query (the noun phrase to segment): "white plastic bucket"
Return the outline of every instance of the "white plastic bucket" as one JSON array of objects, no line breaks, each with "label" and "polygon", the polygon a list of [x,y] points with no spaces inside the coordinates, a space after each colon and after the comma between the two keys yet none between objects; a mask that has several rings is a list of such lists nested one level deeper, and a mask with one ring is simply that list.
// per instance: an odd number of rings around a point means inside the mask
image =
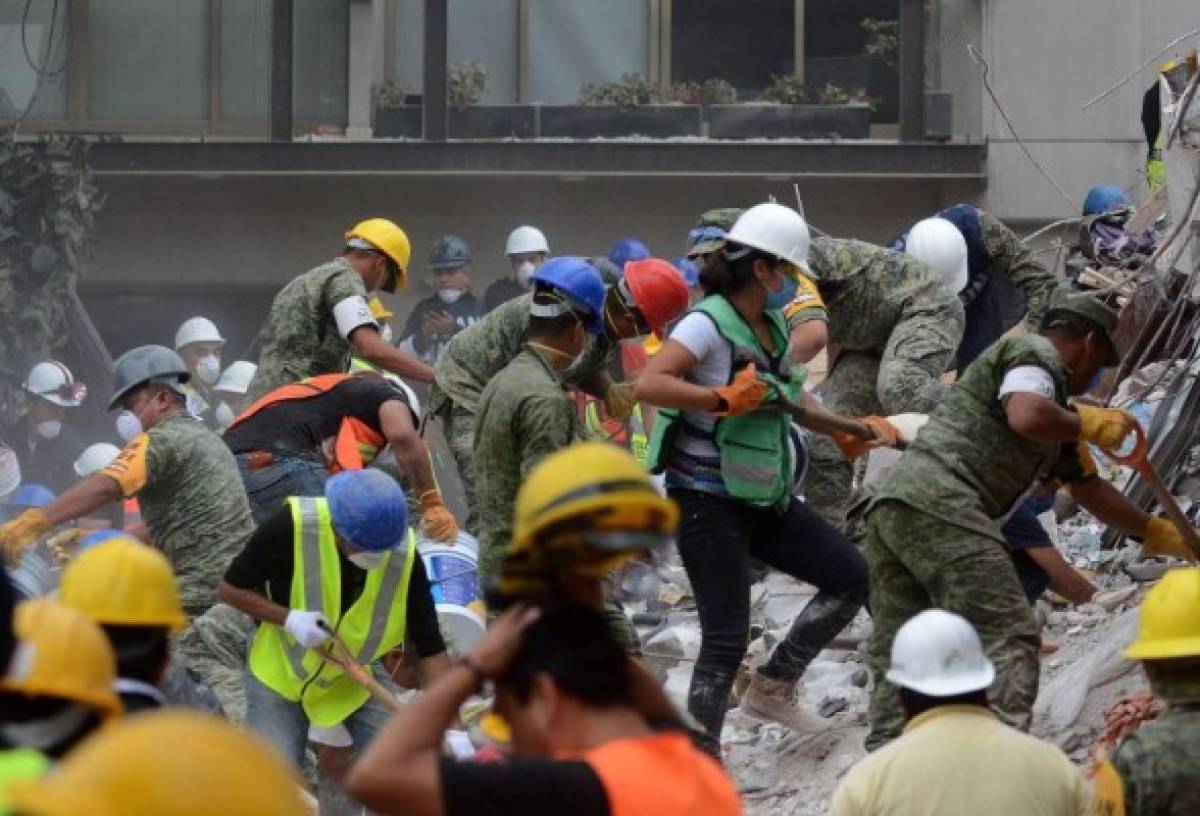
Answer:
[{"label": "white plastic bucket", "polygon": [[418,550],[426,570],[432,595],[443,631],[453,649],[460,654],[470,649],[482,636],[485,625],[485,608],[479,592],[478,577],[478,542],[466,532],[461,532],[454,542],[431,541],[421,536],[418,540]]}]

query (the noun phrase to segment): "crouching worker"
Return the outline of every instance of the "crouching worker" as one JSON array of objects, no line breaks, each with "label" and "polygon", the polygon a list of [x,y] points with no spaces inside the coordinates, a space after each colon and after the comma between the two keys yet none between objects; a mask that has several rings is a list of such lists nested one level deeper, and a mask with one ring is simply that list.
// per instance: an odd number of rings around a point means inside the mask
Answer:
[{"label": "crouching worker", "polygon": [[[521,605],[508,609],[490,628],[478,645],[416,700],[401,709],[348,775],[348,791],[374,812],[424,815],[570,813],[579,816],[631,814],[728,816],[742,812],[735,788],[714,760],[693,747],[683,731],[656,732],[634,703],[630,663],[599,611],[580,605],[558,604],[539,609]],[[495,686],[497,711],[510,724],[515,760],[506,764],[461,763],[441,758],[442,739],[462,703],[490,680]]]},{"label": "crouching worker", "polygon": [[392,478],[375,469],[339,472],[326,483],[324,497],[292,497],[254,533],[243,552],[235,558],[219,587],[220,598],[260,622],[250,653],[246,679],[247,723],[300,768],[310,724],[324,729],[344,723],[357,753],[364,749],[387,718],[388,709],[338,665],[324,660],[322,649],[337,637],[357,661],[390,689],[390,682],[378,663],[383,656],[411,638],[426,678],[435,679],[448,664],[428,582],[408,521],[404,492]]}]

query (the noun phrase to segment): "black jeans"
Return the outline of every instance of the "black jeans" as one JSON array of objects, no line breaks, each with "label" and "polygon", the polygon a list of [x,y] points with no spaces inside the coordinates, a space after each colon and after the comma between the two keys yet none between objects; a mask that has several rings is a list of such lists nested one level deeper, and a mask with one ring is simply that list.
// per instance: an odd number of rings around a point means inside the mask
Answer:
[{"label": "black jeans", "polygon": [[772,679],[797,680],[820,650],[851,621],[868,596],[868,569],[864,557],[843,535],[795,498],[784,514],[696,491],[673,489],[668,493],[682,509],[678,548],[697,603],[702,640],[689,691],[688,708],[713,740],[712,749],[719,738],[731,689],[748,644],[750,618],[749,593],[751,556],[779,571],[813,584],[820,590],[797,617],[784,641],[779,644],[760,671]]}]

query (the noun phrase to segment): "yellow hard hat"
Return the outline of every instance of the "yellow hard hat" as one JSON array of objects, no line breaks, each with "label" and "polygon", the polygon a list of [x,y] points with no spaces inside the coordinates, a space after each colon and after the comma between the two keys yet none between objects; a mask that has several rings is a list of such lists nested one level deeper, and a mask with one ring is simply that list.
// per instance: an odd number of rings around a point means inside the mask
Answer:
[{"label": "yellow hard hat", "polygon": [[14,633],[18,641],[7,674],[0,678],[0,691],[67,699],[92,707],[106,720],[121,714],[123,707],[114,690],[116,667],[114,654],[106,636],[96,623],[77,610],[46,597],[20,602],[14,614]]},{"label": "yellow hard hat", "polygon": [[411,254],[411,244],[405,231],[389,219],[372,218],[360,222],[345,233],[347,243],[356,238],[366,242],[392,260],[397,266],[399,270],[398,278],[388,282],[382,287],[384,291],[392,292],[399,286],[405,285],[407,281],[407,269]]},{"label": "yellow hard hat", "polygon": [[182,608],[174,573],[167,559],[156,550],[130,537],[122,536],[109,539],[85,550],[68,564],[62,575],[59,598],[62,602],[82,612],[101,625],[162,626],[177,632],[187,626],[188,620]]},{"label": "yellow hard hat", "polygon": [[299,795],[299,780],[266,743],[214,717],[194,712],[167,710],[140,714],[100,733],[73,751],[53,773],[33,783],[17,783],[9,793],[14,810],[32,816],[122,816],[126,814],[169,814],[173,816],[210,816],[214,814],[255,814],[259,816],[298,816],[309,813]]},{"label": "yellow hard hat", "polygon": [[576,443],[545,458],[520,486],[515,503],[514,534],[509,553],[518,559],[541,558],[552,537],[555,548],[572,548],[579,552],[580,566],[589,571],[605,572],[625,558],[663,542],[674,532],[678,522],[678,507],[659,492],[645,469],[625,449],[603,442]]},{"label": "yellow hard hat", "polygon": [[368,303],[369,308],[372,315],[377,321],[385,321],[394,316],[394,313],[382,302],[378,296],[374,296]]},{"label": "yellow hard hat", "polygon": [[1146,660],[1200,656],[1200,568],[1171,569],[1158,583],[1150,589],[1142,603],[1139,618],[1138,637],[1124,653],[1127,658]]}]

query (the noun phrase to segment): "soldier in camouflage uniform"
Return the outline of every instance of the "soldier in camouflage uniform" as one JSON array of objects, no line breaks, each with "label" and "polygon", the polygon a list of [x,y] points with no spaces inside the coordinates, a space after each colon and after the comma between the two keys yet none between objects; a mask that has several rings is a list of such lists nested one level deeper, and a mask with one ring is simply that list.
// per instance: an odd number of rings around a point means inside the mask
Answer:
[{"label": "soldier in camouflage uniform", "polygon": [[427,383],[432,380],[432,368],[383,340],[367,300],[378,290],[391,292],[405,283],[410,251],[408,238],[398,226],[384,219],[368,219],[347,232],[345,254],[292,279],[276,296],[260,334],[261,348],[258,366],[245,400],[248,405],[278,387],[315,375],[347,372],[352,354],[382,369]]},{"label": "soldier in camouflage uniform", "polygon": [[[178,636],[171,650],[199,680],[213,689],[227,713],[236,717],[245,709],[241,678],[249,631],[246,617],[217,603],[216,589],[227,567],[254,530],[249,507],[233,456],[220,437],[187,413],[182,385],[189,376],[185,365],[175,352],[160,346],[145,346],[129,351],[114,364],[115,393],[109,409],[122,408],[125,415],[118,427],[138,431],[111,465],[75,484],[42,510],[43,516],[25,535],[78,518],[125,497],[136,497],[152,543],[169,559],[178,581],[182,606],[193,623]],[[21,532],[6,525],[0,528],[0,541],[19,536]]]},{"label": "soldier in camouflage uniform", "polygon": [[964,616],[977,629],[997,675],[988,697],[998,715],[1012,726],[1028,729],[1038,681],[1038,630],[1005,547],[999,523],[1038,479],[1052,478],[1068,483],[1078,502],[1109,523],[1146,538],[1147,552],[1170,538],[1108,482],[1098,478],[1083,441],[1116,448],[1137,422],[1125,411],[1084,406],[1068,407],[1067,396],[1081,394],[1096,371],[1118,362],[1112,338],[1117,318],[1114,310],[1087,295],[1062,293],[1047,314],[1041,334],[1002,338],[975,361],[933,412],[929,422],[879,486],[875,502],[867,516],[865,549],[870,569],[873,628],[867,656],[874,680],[867,747],[873,749],[901,733],[903,719],[894,687],[885,680],[892,640],[901,624],[925,608],[940,607]]},{"label": "soldier in camouflage uniform", "polygon": [[[862,416],[908,412],[929,413],[944,397],[948,388],[939,379],[951,362],[963,330],[963,307],[930,267],[907,255],[855,240],[816,238],[810,245],[809,262],[815,285],[801,288],[785,312],[794,348],[801,344],[798,334],[809,330],[815,320],[827,323],[827,340],[838,354],[818,393],[827,408],[844,416]],[[853,477],[852,464],[828,436],[815,436],[811,441],[811,458],[805,488],[806,499],[816,512],[832,524],[841,524]]]}]

